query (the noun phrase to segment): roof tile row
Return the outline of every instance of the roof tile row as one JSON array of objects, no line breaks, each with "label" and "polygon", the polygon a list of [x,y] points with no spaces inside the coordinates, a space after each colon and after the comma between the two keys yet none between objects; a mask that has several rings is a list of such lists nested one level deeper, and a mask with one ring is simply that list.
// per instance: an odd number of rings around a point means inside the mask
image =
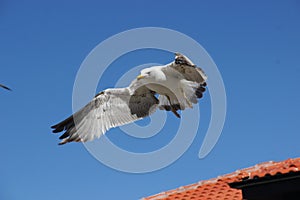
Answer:
[{"label": "roof tile row", "polygon": [[161,193],[148,197],[142,199],[144,200],[208,200],[242,200],[242,191],[238,189],[231,188],[228,183],[236,182],[268,176],[273,176],[279,174],[284,174],[292,172],[297,172],[300,168],[300,158],[296,158],[294,159],[289,159],[284,161],[278,162],[271,161],[262,163],[251,167],[235,171],[235,172],[214,178],[209,180],[201,181],[197,183],[185,186],[180,187],[176,189]]}]

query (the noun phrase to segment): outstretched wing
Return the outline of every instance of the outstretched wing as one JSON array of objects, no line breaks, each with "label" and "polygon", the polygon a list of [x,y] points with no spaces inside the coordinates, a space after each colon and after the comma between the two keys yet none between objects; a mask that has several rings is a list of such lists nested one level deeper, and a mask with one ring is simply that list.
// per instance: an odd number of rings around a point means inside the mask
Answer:
[{"label": "outstretched wing", "polygon": [[111,128],[127,124],[140,119],[149,115],[155,111],[158,101],[152,92],[142,87],[142,89],[137,89],[131,96],[129,88],[115,89],[108,89],[100,93],[93,98],[93,100],[80,110],[73,115],[61,122],[51,127],[54,133],[65,131],[60,137],[63,140],[58,144],[64,144],[70,142],[86,142],[98,138]]},{"label": "outstretched wing", "polygon": [[202,84],[205,84],[207,77],[203,70],[195,65],[192,61],[185,56],[179,53],[175,53],[175,58],[174,62],[173,62],[166,67],[170,67],[178,71],[179,73],[183,75],[186,80]]}]

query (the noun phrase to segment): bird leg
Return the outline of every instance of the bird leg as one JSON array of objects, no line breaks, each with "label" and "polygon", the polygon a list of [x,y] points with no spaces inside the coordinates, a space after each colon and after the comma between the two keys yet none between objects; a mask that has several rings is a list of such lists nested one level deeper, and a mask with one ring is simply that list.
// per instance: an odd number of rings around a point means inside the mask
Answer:
[{"label": "bird leg", "polygon": [[171,110],[176,117],[181,118],[181,117],[177,112],[175,107],[173,106],[175,105],[172,105],[170,98],[167,94],[166,96],[169,102]]}]

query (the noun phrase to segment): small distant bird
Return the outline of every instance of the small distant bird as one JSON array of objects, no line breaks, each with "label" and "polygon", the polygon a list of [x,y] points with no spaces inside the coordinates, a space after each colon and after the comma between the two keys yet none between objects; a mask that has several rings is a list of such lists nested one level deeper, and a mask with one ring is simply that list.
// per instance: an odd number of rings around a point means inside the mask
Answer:
[{"label": "small distant bird", "polygon": [[[198,104],[198,99],[203,96],[205,89],[207,77],[202,69],[193,64],[191,60],[179,53],[175,53],[175,60],[172,62],[163,66],[155,66],[143,69],[140,74],[132,82],[127,88],[117,88],[107,89],[99,93],[83,108],[68,118],[57,124],[51,127],[54,133],[65,131],[59,138],[61,140],[60,145],[70,142],[85,142],[98,138],[111,128],[130,123],[143,118],[153,113],[158,108],[162,110],[170,111],[174,113],[176,117],[181,118],[177,111],[188,108],[192,108],[192,104]],[[159,95],[158,98],[154,95]]]},{"label": "small distant bird", "polygon": [[4,85],[0,84],[0,88],[1,86],[3,88],[11,91],[11,89]]}]

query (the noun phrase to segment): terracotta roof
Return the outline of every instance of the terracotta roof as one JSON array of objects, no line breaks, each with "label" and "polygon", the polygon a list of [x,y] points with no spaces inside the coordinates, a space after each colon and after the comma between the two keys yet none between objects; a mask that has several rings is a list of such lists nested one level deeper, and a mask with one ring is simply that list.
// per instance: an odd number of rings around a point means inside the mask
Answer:
[{"label": "terracotta roof", "polygon": [[300,171],[300,158],[296,158],[294,159],[289,159],[284,161],[278,162],[271,161],[262,163],[251,167],[235,171],[235,172],[214,178],[209,180],[203,181],[189,185],[180,187],[176,189],[164,192],[148,197],[141,199],[144,200],[211,200],[242,200],[242,190],[238,189],[231,188],[228,183],[237,182],[268,176],[272,176],[280,174],[286,174],[292,172],[296,172]]}]

